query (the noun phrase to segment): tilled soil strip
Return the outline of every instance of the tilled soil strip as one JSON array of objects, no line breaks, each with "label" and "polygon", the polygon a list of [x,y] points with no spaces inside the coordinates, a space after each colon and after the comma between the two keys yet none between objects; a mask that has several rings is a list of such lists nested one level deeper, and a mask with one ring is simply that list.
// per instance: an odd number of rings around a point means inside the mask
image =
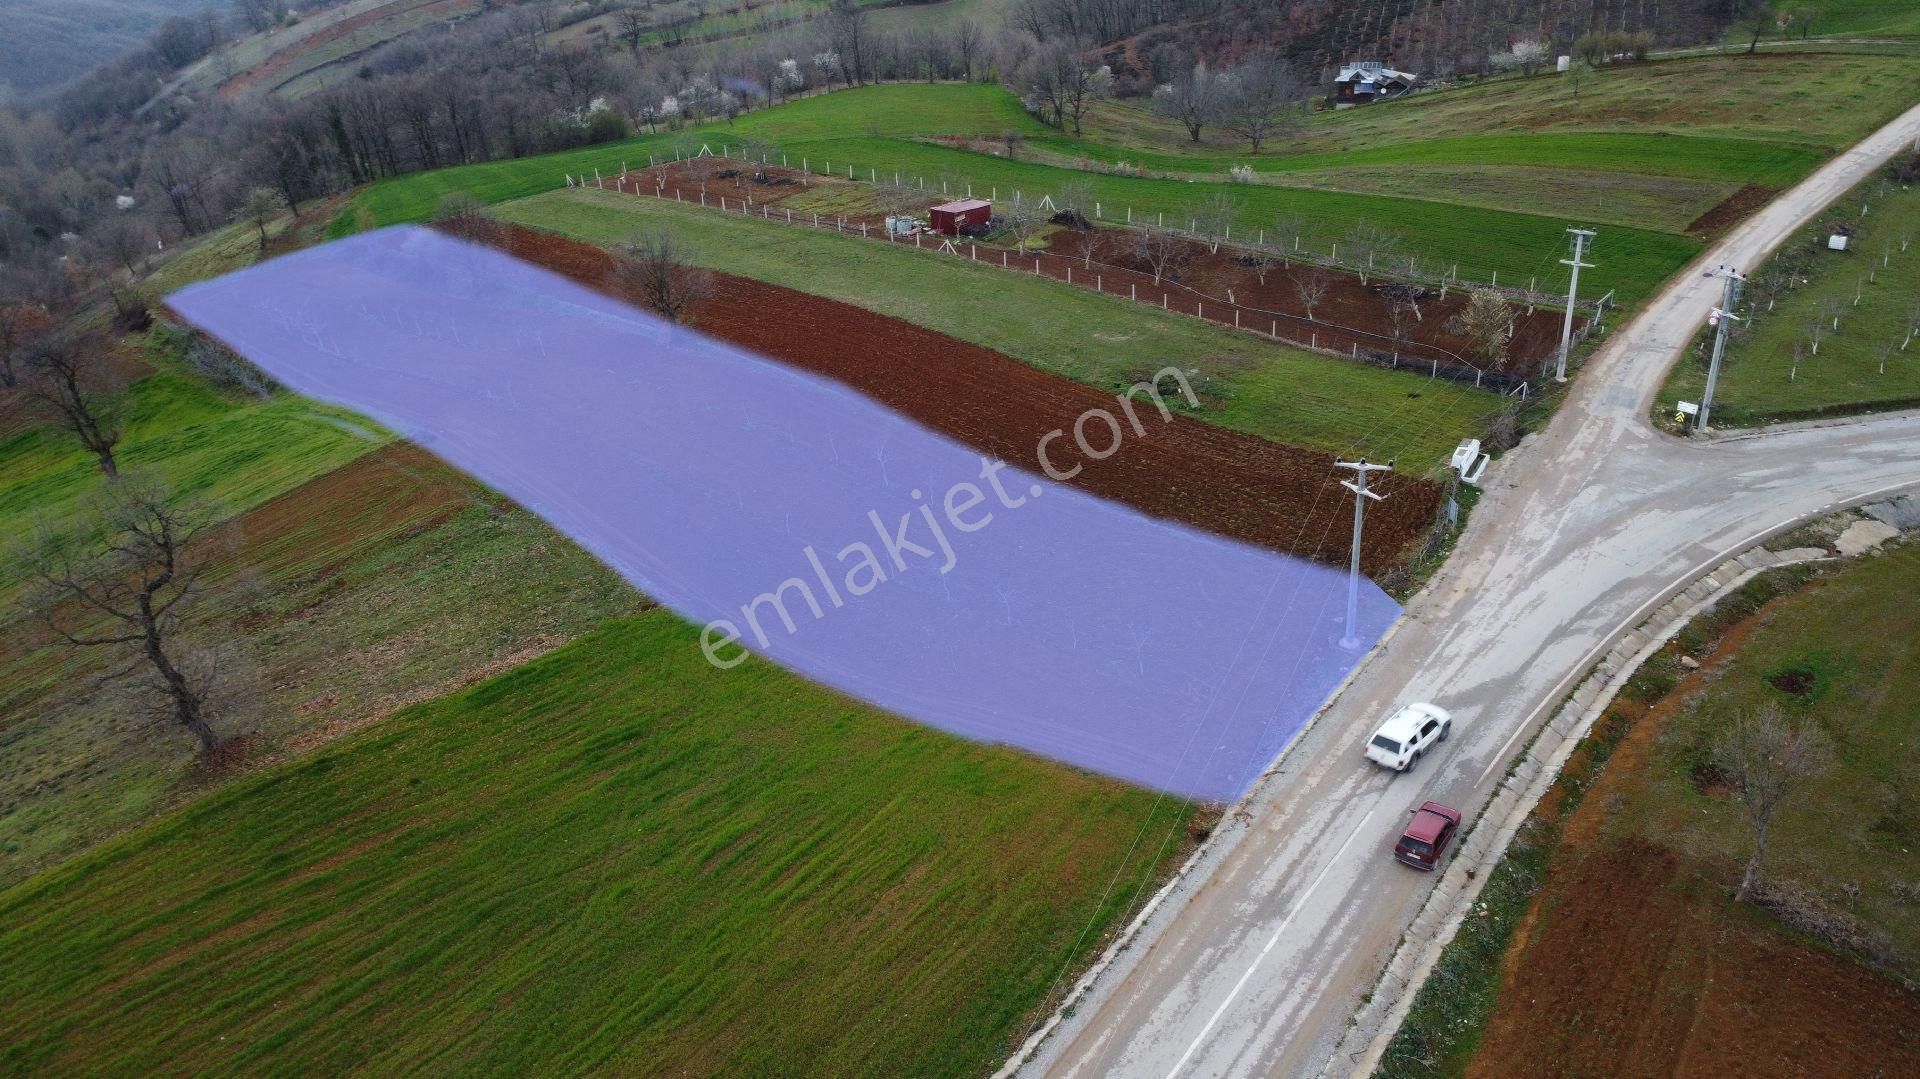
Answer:
[{"label": "tilled soil strip", "polygon": [[[1091,230],[1066,229],[1054,235],[1051,249],[1016,253],[960,240],[954,245],[959,256],[1104,292],[1318,351],[1347,355],[1376,354],[1392,364],[1477,384],[1475,368],[1487,372],[1486,388],[1503,389],[1516,380],[1534,378],[1557,352],[1562,314],[1543,308],[1515,307],[1512,337],[1503,357],[1493,364],[1470,357],[1472,347],[1460,319],[1470,296],[1469,289],[1423,290],[1395,345],[1390,301],[1377,278],[1368,286],[1355,274],[1297,260],[1275,266],[1263,275],[1241,261],[1237,249],[1184,240],[1179,275],[1156,280],[1150,265],[1129,249],[1127,229],[1105,227]],[[804,190],[799,169],[763,168],[771,183],[754,182],[736,162],[702,157],[704,177],[690,172],[688,161],[636,169],[588,183],[607,190],[665,199],[871,238],[938,248],[939,237],[890,238],[879,215],[819,215],[777,207]],[[1299,279],[1319,271],[1325,286],[1310,315],[1300,296]],[[813,183],[852,184],[848,181],[808,177]]]},{"label": "tilled soil strip", "polygon": [[[1177,414],[1164,422],[1148,400],[1135,405],[1147,433],[1137,438],[1111,394],[1030,367],[1003,354],[854,306],[750,279],[715,273],[713,293],[695,311],[694,325],[711,336],[840,382],[984,454],[1041,475],[1035,448],[1052,431],[1068,432],[1048,448],[1057,469],[1082,468],[1066,483],[1148,514],[1288,554],[1344,566],[1351,541],[1351,495],[1339,487],[1331,456],[1238,433]],[[614,282],[615,256],[599,247],[515,225],[489,222],[461,233],[644,309],[640,296]],[[1442,494],[1437,485],[1396,473],[1376,482],[1390,497],[1369,507],[1362,557],[1363,571],[1378,576],[1433,522]],[[1104,408],[1127,430],[1119,451],[1104,460],[1090,460],[1073,445],[1072,429],[1079,416]],[[1115,566],[1114,573],[1178,573],[1178,567]],[[1096,419],[1088,436],[1098,444],[1107,427]],[[671,387],[662,387],[662,407],[671,407]],[[1169,380],[1161,385],[1176,398],[1179,392]]]}]

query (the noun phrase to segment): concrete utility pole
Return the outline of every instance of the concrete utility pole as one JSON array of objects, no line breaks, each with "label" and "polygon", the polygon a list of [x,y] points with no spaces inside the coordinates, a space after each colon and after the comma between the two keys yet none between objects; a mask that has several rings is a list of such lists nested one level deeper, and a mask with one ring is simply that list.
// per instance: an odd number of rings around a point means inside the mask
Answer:
[{"label": "concrete utility pole", "polygon": [[1374,472],[1392,472],[1393,462],[1384,465],[1370,464],[1364,457],[1356,462],[1336,461],[1334,467],[1354,470],[1354,479],[1341,481],[1341,485],[1355,494],[1354,519],[1352,537],[1350,573],[1345,630],[1340,646],[1350,650],[1359,648],[1362,643],[1357,633],[1358,588],[1364,519],[1364,508],[1369,501],[1383,500],[1386,496],[1367,488],[1368,474]]},{"label": "concrete utility pole", "polygon": [[1582,261],[1586,245],[1596,234],[1593,230],[1569,228],[1567,232],[1572,236],[1574,249],[1572,259],[1561,259],[1561,264],[1571,266],[1571,279],[1563,327],[1563,334],[1557,362],[1556,381],[1564,384],[1570,352],[1572,325],[1580,270],[1592,265]]},{"label": "concrete utility pole", "polygon": [[1709,322],[1716,328],[1716,333],[1706,385],[1696,418],[1695,431],[1704,431],[1707,427],[1728,331],[1728,322],[1738,320],[1731,312],[1738,301],[1745,278],[1731,267],[1722,266],[1708,272],[1703,276],[1723,278],[1723,294],[1720,305],[1711,312]]}]

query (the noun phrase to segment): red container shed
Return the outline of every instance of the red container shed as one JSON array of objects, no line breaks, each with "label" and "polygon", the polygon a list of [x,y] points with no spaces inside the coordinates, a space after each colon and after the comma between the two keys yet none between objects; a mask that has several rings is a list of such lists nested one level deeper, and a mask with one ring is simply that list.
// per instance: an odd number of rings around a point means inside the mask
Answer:
[{"label": "red container shed", "polygon": [[965,199],[950,202],[933,207],[929,212],[930,225],[937,232],[951,236],[958,235],[962,229],[986,225],[991,217],[991,204],[987,200]]}]

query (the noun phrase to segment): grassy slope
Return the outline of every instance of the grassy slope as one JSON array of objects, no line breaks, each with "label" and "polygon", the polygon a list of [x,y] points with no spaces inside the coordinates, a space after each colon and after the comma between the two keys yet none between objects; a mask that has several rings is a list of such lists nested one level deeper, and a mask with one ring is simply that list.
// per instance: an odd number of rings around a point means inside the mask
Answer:
[{"label": "grassy slope", "polygon": [[[1920,191],[1891,188],[1883,196],[1879,177],[1874,177],[1843,198],[1816,225],[1804,231],[1774,256],[1771,268],[1799,267],[1807,282],[1779,295],[1772,310],[1747,311],[1753,322],[1730,339],[1712,413],[1715,427],[1736,427],[1823,414],[1920,405],[1920,346],[1899,351],[1920,293],[1920,242],[1900,252],[1900,239],[1920,236]],[[1675,367],[1659,397],[1658,414],[1670,414],[1676,400],[1699,400],[1704,387],[1708,354],[1704,336]],[[1827,223],[1837,219],[1856,229],[1851,248],[1844,254],[1817,249]],[[1830,304],[1839,304],[1840,330],[1827,332],[1816,355],[1812,355],[1809,328]],[[1896,350],[1886,357],[1884,374],[1880,370],[1883,349],[1891,344]],[[1859,212],[1864,201],[1873,204],[1865,218]],[[1894,242],[1890,255],[1882,250],[1889,238]]]},{"label": "grassy slope", "polygon": [[[1920,546],[1911,545],[1845,568],[1775,606],[1696,706],[1676,715],[1613,830],[1676,848],[1734,885],[1751,846],[1746,818],[1739,803],[1703,794],[1690,779],[1694,765],[1707,759],[1714,735],[1733,714],[1771,704],[1819,725],[1833,739],[1835,763],[1778,813],[1771,833],[1766,871],[1771,881],[1792,883],[1886,936],[1901,969],[1920,972],[1920,908],[1894,891],[1920,880],[1920,829],[1910,813],[1920,793],[1920,654]],[[1810,699],[1804,701],[1772,687],[1767,678],[1787,668],[1805,668],[1816,676]],[[1858,900],[1848,900],[1841,889],[1857,884]]]},{"label": "grassy slope", "polygon": [[756,661],[723,673],[701,659],[692,628],[659,611],[616,622],[544,658],[227,791],[0,896],[0,1061],[24,1070],[303,1069],[779,1071],[799,1062],[835,1074],[977,1074],[1005,1052],[1017,1021],[1042,1001],[1068,951],[1113,923],[1155,862],[1176,854],[1184,806],[1002,749],[959,741],[876,713]]},{"label": "grassy slope", "polygon": [[[261,402],[231,398],[184,374],[164,368],[123,390],[116,399],[124,434],[116,454],[123,470],[149,470],[166,479],[181,496],[207,500],[232,513],[244,510],[326,472],[371,449],[386,437],[349,412],[286,394]],[[25,536],[41,520],[55,527],[72,516],[81,500],[102,483],[95,461],[56,427],[40,424],[0,442],[0,536]],[[0,593],[19,582],[14,571],[0,571]]]},{"label": "grassy slope", "polygon": [[[1018,189],[1034,197],[1079,180],[1091,182],[1108,218],[1165,213],[1176,219],[1207,194],[1224,192],[1241,204],[1239,223],[1248,230],[1266,226],[1279,213],[1298,213],[1313,221],[1315,235],[1335,242],[1363,220],[1401,232],[1413,254],[1460,267],[1463,276],[1485,280],[1497,271],[1509,282],[1538,276],[1544,287],[1552,288],[1565,240],[1560,219],[1463,206],[1436,214],[1430,202],[1258,185],[1204,184],[1088,173],[909,140],[935,134],[999,134],[1008,130],[1043,132],[1006,92],[995,87],[897,85],[822,95],[742,118],[729,128],[712,128],[509,162],[489,163],[397,178],[370,186],[335,223],[335,236],[363,227],[423,219],[443,194],[464,189],[489,203],[553,189],[565,174],[608,172],[673,148],[755,137],[773,140],[796,166],[804,158],[813,169],[898,171],[1006,194]],[[1606,236],[1608,267],[1594,278],[1631,303],[1693,256],[1699,245],[1693,239],[1649,230],[1614,228]]]},{"label": "grassy slope", "polygon": [[1903,37],[1920,36],[1920,5],[1908,0],[1823,0],[1817,6],[1822,13],[1812,28],[1815,32],[1824,35],[1869,35]]},{"label": "grassy slope", "polygon": [[[182,639],[192,647],[229,650],[227,686],[218,723],[222,733],[249,737],[248,755],[257,760],[297,750],[325,730],[361,723],[569,639],[611,614],[629,612],[641,601],[616,575],[542,523],[407,444],[389,444],[238,517],[195,556],[209,567],[202,598],[187,612]],[[169,723],[147,722],[143,684],[105,677],[127,659],[122,649],[74,649],[49,639],[34,621],[0,622],[0,807],[0,887],[74,855],[210,786],[185,734]]]},{"label": "grassy slope", "polygon": [[1277,441],[1418,462],[1439,461],[1501,404],[1499,398],[1481,391],[1274,346],[1247,335],[1065,285],[910,248],[635,196],[589,190],[548,193],[500,207],[502,217],[597,243],[622,241],[646,223],[666,221],[700,248],[699,258],[713,267],[859,305],[995,349],[1040,368],[1116,391],[1144,372],[1173,361],[1210,373],[1226,405],[1205,419]]}]

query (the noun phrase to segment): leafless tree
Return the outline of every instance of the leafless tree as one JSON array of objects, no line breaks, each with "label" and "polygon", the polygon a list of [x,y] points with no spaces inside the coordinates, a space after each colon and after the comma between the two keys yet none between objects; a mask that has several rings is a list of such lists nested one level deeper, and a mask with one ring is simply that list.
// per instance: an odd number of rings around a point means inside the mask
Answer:
[{"label": "leafless tree", "polygon": [[873,60],[874,42],[872,32],[866,21],[866,9],[854,0],[833,0],[821,17],[824,31],[833,50],[838,54],[847,79],[851,84],[858,85],[868,81]]},{"label": "leafless tree", "polygon": [[1401,243],[1399,235],[1362,219],[1353,226],[1342,241],[1347,250],[1347,262],[1354,267],[1363,286],[1367,284],[1369,274],[1377,262],[1390,261],[1398,252]]},{"label": "leafless tree", "polygon": [[1396,283],[1380,290],[1386,303],[1395,359],[1411,339],[1413,330],[1420,320],[1417,287]]},{"label": "leafless tree", "polygon": [[1023,79],[1024,99],[1030,108],[1055,126],[1068,129],[1076,136],[1082,134],[1082,118],[1091,102],[1106,92],[1110,78],[1105,68],[1088,59],[1086,46],[1077,39],[1050,39],[1038,49],[1028,61]]},{"label": "leafless tree", "polygon": [[106,389],[106,343],[96,338],[47,335],[34,342],[26,354],[27,385],[32,396],[50,408],[87,451],[94,455],[103,474],[111,480],[119,474],[114,450],[121,436]]},{"label": "leafless tree", "polygon": [[657,230],[640,234],[619,247],[615,272],[616,286],[632,292],[660,316],[677,323],[691,322],[697,304],[712,293],[712,275],[709,271],[694,264],[691,251],[669,230]]},{"label": "leafless tree", "polygon": [[1239,261],[1253,271],[1259,284],[1263,286],[1274,268],[1287,262],[1283,245],[1277,246],[1271,243],[1257,243],[1246,248]]},{"label": "leafless tree", "polygon": [[1195,236],[1208,244],[1211,252],[1217,252],[1220,244],[1230,238],[1231,225],[1239,216],[1242,208],[1240,202],[1223,191],[1216,191],[1206,197],[1190,211],[1189,217]]},{"label": "leafless tree", "polygon": [[1310,320],[1315,318],[1314,310],[1324,298],[1332,284],[1332,275],[1322,267],[1316,265],[1307,268],[1293,275],[1293,286],[1296,295],[1306,310],[1307,316]]},{"label": "leafless tree", "polygon": [[1462,316],[1470,348],[1477,357],[1491,365],[1497,365],[1505,358],[1513,327],[1513,316],[1511,307],[1505,297],[1491,289],[1475,289]]},{"label": "leafless tree", "polygon": [[267,224],[279,216],[285,207],[282,196],[270,187],[255,187],[249,191],[244,201],[235,212],[235,219],[253,225],[258,231],[258,251],[264,256],[268,243]]},{"label": "leafless tree", "polygon": [[928,201],[924,195],[912,185],[886,180],[873,186],[872,195],[875,205],[884,213],[890,215],[913,214],[925,209]]},{"label": "leafless tree", "polygon": [[1304,126],[1304,118],[1296,103],[1304,95],[1304,86],[1284,59],[1274,50],[1260,48],[1232,69],[1225,110],[1229,128],[1250,142],[1251,153],[1258,155],[1268,138],[1300,131]]},{"label": "leafless tree", "polygon": [[626,5],[615,10],[615,18],[618,37],[625,42],[632,55],[638,56],[642,39],[651,25],[651,18],[646,12],[634,5]]},{"label": "leafless tree", "polygon": [[21,296],[0,296],[0,387],[17,388],[26,374],[26,361],[33,343],[53,328],[53,320],[39,303]]},{"label": "leafless tree", "polygon": [[1227,115],[1230,103],[1232,84],[1228,77],[1209,68],[1203,62],[1183,71],[1170,82],[1156,90],[1153,101],[1156,112],[1180,123],[1186,130],[1191,142],[1199,142],[1204,129]]},{"label": "leafless tree", "polygon": [[1753,848],[1735,898],[1737,902],[1745,901],[1758,881],[1767,848],[1770,828],[1780,807],[1792,799],[1808,779],[1824,771],[1831,764],[1832,750],[1824,732],[1810,720],[1789,720],[1777,706],[1769,705],[1736,714],[1716,739],[1715,756],[1718,763],[1740,786],[1740,800],[1745,808],[1753,835]]},{"label": "leafless tree", "polygon": [[43,536],[25,555],[38,584],[28,602],[62,640],[76,647],[130,647],[158,679],[166,713],[197,740],[202,753],[212,753],[223,741],[213,728],[205,680],[183,665],[178,634],[181,619],[197,594],[199,567],[195,564],[193,541],[212,517],[200,509],[175,505],[162,484],[134,475],[95,494],[80,530],[68,537]]},{"label": "leafless tree", "polygon": [[1192,258],[1192,247],[1190,242],[1175,233],[1160,229],[1140,228],[1131,231],[1128,237],[1129,254],[1150,266],[1156,284],[1161,283],[1164,278],[1177,275]]},{"label": "leafless tree", "polygon": [[976,66],[987,51],[986,32],[978,22],[969,18],[961,18],[950,27],[949,32],[955,58],[961,69],[961,76],[964,81],[973,82]]},{"label": "leafless tree", "polygon": [[1040,217],[1025,205],[1016,203],[1005,207],[1000,214],[995,215],[1002,229],[1014,238],[1016,251],[1024,251],[1027,241],[1038,228],[1040,224]]}]

